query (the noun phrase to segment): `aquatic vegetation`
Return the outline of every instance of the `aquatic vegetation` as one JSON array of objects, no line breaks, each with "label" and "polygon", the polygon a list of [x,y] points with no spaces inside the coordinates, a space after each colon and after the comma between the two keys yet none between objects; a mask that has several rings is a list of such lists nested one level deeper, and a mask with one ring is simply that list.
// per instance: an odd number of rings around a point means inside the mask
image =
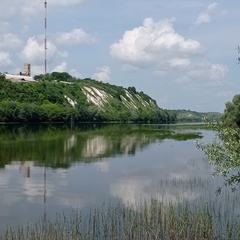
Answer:
[{"label": "aquatic vegetation", "polygon": [[[166,204],[159,200],[152,198],[150,203],[144,202],[134,206],[130,205],[127,206],[118,202],[104,204],[100,207],[93,208],[84,214],[80,211],[74,209],[69,216],[62,214],[57,214],[55,220],[46,220],[42,219],[37,223],[15,228],[8,226],[4,235],[0,239],[10,240],[19,239],[27,240],[36,239],[42,240],[55,239],[61,240],[70,239],[131,239],[142,240],[149,239],[180,240],[205,239],[209,240],[222,239],[240,239],[240,222],[231,216],[227,216],[221,212],[213,212],[213,208],[214,203],[201,204],[197,203],[190,204],[186,202],[182,204],[174,204],[170,202]],[[215,221],[217,215],[222,221]]]}]

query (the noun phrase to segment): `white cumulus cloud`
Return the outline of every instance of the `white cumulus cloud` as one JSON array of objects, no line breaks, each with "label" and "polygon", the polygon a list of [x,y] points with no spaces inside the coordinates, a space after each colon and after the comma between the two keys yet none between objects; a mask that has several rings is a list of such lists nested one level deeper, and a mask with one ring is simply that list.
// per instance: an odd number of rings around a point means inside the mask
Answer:
[{"label": "white cumulus cloud", "polygon": [[19,6],[17,5],[14,6],[18,9],[16,9],[17,12],[19,8],[20,10],[20,12],[24,19],[28,21],[28,22],[30,21],[38,15],[43,13],[44,9],[44,1],[39,1],[23,0],[23,2],[20,2]]},{"label": "white cumulus cloud", "polygon": [[171,20],[167,19],[156,22],[151,18],[148,18],[143,21],[143,26],[141,26],[132,30],[126,31],[123,36],[118,43],[112,44],[110,48],[110,52],[113,57],[131,65],[138,66],[143,64],[147,65],[158,62],[167,61],[177,55],[179,57],[185,57],[189,55],[193,55],[197,54],[202,53],[203,49],[201,45],[198,41],[190,39],[186,39],[175,31]]},{"label": "white cumulus cloud", "polygon": [[12,65],[12,61],[10,57],[10,54],[7,52],[0,52],[0,66],[8,66]]},{"label": "white cumulus cloud", "polygon": [[[36,1],[30,0],[8,0],[6,1],[1,1],[0,3],[0,7],[3,11],[1,12],[0,19],[3,18],[11,18],[17,15],[19,15],[24,18],[24,20],[30,21],[37,16],[42,15],[44,11],[44,0],[34,0]],[[54,7],[67,7],[79,5],[87,1],[88,0],[47,0],[47,5],[49,5],[49,8]]]},{"label": "white cumulus cloud", "polygon": [[216,80],[220,80],[224,78],[225,78],[226,75],[228,71],[228,68],[226,66],[219,64],[213,64],[211,67],[211,79]]},{"label": "white cumulus cloud", "polygon": [[6,49],[4,50],[10,49],[14,49],[20,47],[22,43],[22,40],[18,38],[15,34],[9,33],[5,33],[7,34],[0,35],[0,40],[1,44],[0,45],[0,49]]},{"label": "white cumulus cloud", "polygon": [[209,23],[211,20],[212,14],[214,14],[217,9],[218,5],[217,3],[212,3],[207,6],[206,10],[199,14],[196,21],[195,22],[196,25],[199,25],[205,23]]},{"label": "white cumulus cloud", "polygon": [[178,76],[177,80],[175,81],[181,83],[185,83],[196,82],[201,83],[205,81],[207,85],[218,85],[222,83],[226,77],[227,74],[229,70],[227,66],[220,64],[214,64],[207,61],[204,61],[200,62],[196,62],[192,64],[191,68],[187,68],[183,75]]},{"label": "white cumulus cloud", "polygon": [[105,66],[97,68],[97,72],[96,73],[92,75],[92,78],[99,81],[106,82],[110,81],[110,77],[111,71],[109,67],[108,66]]},{"label": "white cumulus cloud", "polygon": [[92,43],[95,41],[94,37],[93,37],[89,34],[87,34],[84,30],[80,29],[74,29],[69,32],[65,32],[57,33],[57,38],[56,38],[58,43],[61,44],[66,44],[71,45],[73,44]]},{"label": "white cumulus cloud", "polygon": [[186,68],[191,65],[191,63],[190,59],[184,58],[174,58],[170,60],[169,63],[170,66],[180,68],[180,69],[182,68]]},{"label": "white cumulus cloud", "polygon": [[62,62],[60,65],[56,66],[53,70],[53,72],[66,72],[67,67],[67,63],[66,62]]},{"label": "white cumulus cloud", "polygon": [[[143,67],[151,69],[153,74],[160,76],[170,73],[175,74],[176,78],[175,81],[181,83],[196,81],[207,81],[215,84],[223,81],[229,69],[224,65],[212,63],[208,61],[205,55],[204,47],[196,40],[185,37],[176,32],[171,19],[166,19],[156,22],[152,18],[148,18],[143,21],[143,25],[125,32],[120,40],[110,46],[110,52],[113,58],[121,61],[126,66],[131,66],[134,68],[140,69]],[[213,11],[217,6],[217,4],[213,4],[208,6],[208,11]]]},{"label": "white cumulus cloud", "polygon": [[[28,39],[20,55],[20,56],[24,61],[29,62],[35,65],[37,65],[42,64],[44,57],[45,48],[44,45],[44,41],[41,40],[43,39],[38,39],[34,36]],[[54,43],[50,41],[48,41],[47,44],[47,59],[51,61],[54,57],[66,58],[69,55],[65,52],[61,52],[59,51]]]},{"label": "white cumulus cloud", "polygon": [[82,78],[82,74],[77,71],[79,70],[74,69],[70,69],[69,74],[74,77],[77,78]]},{"label": "white cumulus cloud", "polygon": [[35,37],[31,37],[27,40],[26,44],[23,49],[21,55],[24,60],[28,62],[30,62],[34,64],[38,64],[43,61],[44,57],[44,44],[36,39]]}]

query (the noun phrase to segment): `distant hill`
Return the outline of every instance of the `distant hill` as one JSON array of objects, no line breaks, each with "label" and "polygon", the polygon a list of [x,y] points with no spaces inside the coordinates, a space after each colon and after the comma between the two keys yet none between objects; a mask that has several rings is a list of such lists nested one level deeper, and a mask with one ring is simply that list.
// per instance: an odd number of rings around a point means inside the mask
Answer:
[{"label": "distant hill", "polygon": [[206,118],[213,120],[217,120],[223,114],[212,112],[202,113],[189,110],[169,110],[160,108],[157,104],[155,100],[143,92],[138,92],[135,87],[130,87],[126,88],[97,81],[89,78],[85,79],[76,79],[67,73],[52,72],[54,73],[43,75],[35,75],[35,82],[13,82],[6,80],[4,75],[0,75],[0,122],[65,122],[69,121],[90,122],[101,122],[105,121],[130,122],[164,123],[185,122],[201,122]]},{"label": "distant hill", "polygon": [[199,112],[188,110],[180,109],[182,110],[168,110],[171,112],[176,115],[176,121],[179,122],[202,122],[206,119],[213,121],[219,120],[219,119],[222,115],[222,113],[214,112]]},{"label": "distant hill", "polygon": [[72,77],[67,73],[59,73],[55,72],[50,74],[35,76],[36,82],[22,82],[14,83],[5,79],[3,75],[0,76],[0,122],[66,122],[71,120],[82,122],[94,121],[95,122],[109,121],[132,122],[167,123],[174,122],[176,118],[173,112],[159,108],[155,100],[143,92],[139,92],[133,87],[125,88],[101,82],[91,79],[76,79]]}]

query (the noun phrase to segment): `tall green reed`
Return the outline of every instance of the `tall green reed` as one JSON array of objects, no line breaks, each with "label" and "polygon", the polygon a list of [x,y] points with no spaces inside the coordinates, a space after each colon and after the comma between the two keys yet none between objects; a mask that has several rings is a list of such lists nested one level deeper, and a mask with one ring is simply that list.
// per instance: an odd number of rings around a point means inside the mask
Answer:
[{"label": "tall green reed", "polygon": [[[112,240],[116,239],[141,240],[152,239],[159,240],[191,240],[195,239],[200,240],[240,239],[240,222],[234,215],[229,213],[227,217],[221,212],[215,213],[213,208],[214,203],[203,204],[186,202],[177,204],[170,202],[166,204],[156,198],[152,198],[150,202],[144,202],[134,206],[130,204],[126,205],[114,202],[105,203],[100,207],[92,208],[86,213],[73,209],[71,214],[67,216],[63,214],[57,214],[55,220],[40,220],[34,224],[30,224],[26,226],[15,228],[8,226],[5,233],[0,239],[9,240],[55,240],[68,240],[66,239],[78,240],[85,239],[83,240],[103,239]],[[217,222],[216,218],[222,220]]]}]

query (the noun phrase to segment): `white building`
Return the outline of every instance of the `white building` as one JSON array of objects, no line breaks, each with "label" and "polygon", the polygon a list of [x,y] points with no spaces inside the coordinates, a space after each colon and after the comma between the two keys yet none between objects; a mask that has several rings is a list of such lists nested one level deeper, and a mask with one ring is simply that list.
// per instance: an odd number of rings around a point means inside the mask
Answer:
[{"label": "white building", "polygon": [[11,81],[14,82],[37,82],[32,78],[34,77],[22,75],[17,75],[4,73],[6,79]]},{"label": "white building", "polygon": [[12,74],[4,73],[6,79],[11,81],[14,82],[36,82],[33,78],[32,76],[31,78],[31,65],[29,63],[25,63],[24,66],[23,74],[21,71],[19,74]]}]

